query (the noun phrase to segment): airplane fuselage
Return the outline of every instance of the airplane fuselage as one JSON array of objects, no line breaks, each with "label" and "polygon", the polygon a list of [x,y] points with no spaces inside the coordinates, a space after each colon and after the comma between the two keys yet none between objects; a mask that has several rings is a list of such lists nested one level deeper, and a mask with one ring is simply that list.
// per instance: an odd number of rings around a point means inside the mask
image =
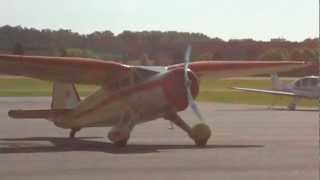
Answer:
[{"label": "airplane fuselage", "polygon": [[[57,126],[65,128],[97,127],[102,126],[113,126],[118,123],[131,123],[136,124],[145,122],[165,116],[166,113],[171,112],[178,112],[184,110],[188,105],[188,101],[186,95],[186,89],[184,83],[184,71],[181,69],[177,69],[170,72],[157,75],[146,82],[143,82],[129,86],[113,92],[109,89],[103,87],[99,90],[84,100],[70,113],[55,120],[54,121]],[[192,93],[195,97],[198,92],[198,83],[195,75],[191,72],[188,73],[192,81]]]},{"label": "airplane fuselage", "polygon": [[320,96],[320,78],[317,76],[309,76],[296,80],[287,91],[295,94],[298,96],[306,98],[315,99],[319,98]]},{"label": "airplane fuselage", "polygon": [[294,88],[290,91],[288,92],[292,92],[294,93],[298,96],[300,96],[306,98],[312,99],[316,99],[320,97],[320,88],[316,87],[317,88]]}]

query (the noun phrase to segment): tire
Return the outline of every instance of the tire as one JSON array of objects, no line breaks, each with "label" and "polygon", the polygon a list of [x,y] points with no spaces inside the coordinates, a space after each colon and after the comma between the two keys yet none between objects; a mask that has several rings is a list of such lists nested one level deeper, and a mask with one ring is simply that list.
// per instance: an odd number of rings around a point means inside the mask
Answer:
[{"label": "tire", "polygon": [[119,141],[113,142],[114,146],[117,147],[125,147],[127,145],[128,139],[129,138],[124,139]]}]

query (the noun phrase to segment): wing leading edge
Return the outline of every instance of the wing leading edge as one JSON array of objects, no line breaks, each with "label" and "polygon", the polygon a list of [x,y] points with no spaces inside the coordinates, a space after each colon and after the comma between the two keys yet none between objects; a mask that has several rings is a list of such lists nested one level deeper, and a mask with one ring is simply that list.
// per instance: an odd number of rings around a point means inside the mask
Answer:
[{"label": "wing leading edge", "polygon": [[[232,77],[241,76],[245,76],[258,74],[262,74],[287,71],[290,70],[301,68],[311,65],[311,64],[305,62],[297,61],[200,61],[191,63],[189,67],[193,71],[202,79],[214,79]],[[168,66],[168,69],[181,68],[185,65],[183,64],[178,64],[176,65]]]},{"label": "wing leading edge", "polygon": [[[164,73],[161,71],[169,71],[178,68],[183,68],[185,64],[178,64],[156,69],[144,68],[144,66],[130,66],[114,62],[87,58],[67,57],[28,56],[12,55],[6,55],[0,54],[0,73],[4,74],[29,77],[43,80],[56,81],[68,83],[90,84],[101,85],[106,85],[115,84],[121,81],[124,81],[138,75],[143,79],[147,79],[158,73]],[[303,62],[291,61],[202,61],[190,63],[189,68],[197,74],[201,79],[206,78],[219,78],[268,73],[283,71],[304,67],[310,65]]]},{"label": "wing leading edge", "polygon": [[44,80],[56,81],[68,83],[93,84],[99,85],[108,84],[127,78],[131,75],[131,71],[129,67],[125,65],[118,63],[107,61],[92,59],[85,58],[63,57],[30,56],[8,55],[0,55],[0,73],[4,74],[29,77]]},{"label": "wing leading edge", "polygon": [[248,88],[232,87],[232,89],[248,92],[260,93],[265,94],[269,94],[276,95],[285,96],[298,97],[302,97],[292,92],[282,91],[269,90],[263,89],[258,89]]}]

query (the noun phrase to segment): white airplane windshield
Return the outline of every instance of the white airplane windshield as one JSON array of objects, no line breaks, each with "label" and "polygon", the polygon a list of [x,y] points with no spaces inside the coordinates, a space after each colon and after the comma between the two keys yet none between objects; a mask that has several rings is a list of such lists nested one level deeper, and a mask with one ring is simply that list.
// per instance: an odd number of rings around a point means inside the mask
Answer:
[{"label": "white airplane windshield", "polygon": [[295,82],[295,86],[299,88],[311,87],[315,87],[318,86],[319,82],[319,79],[318,78],[310,77],[309,78],[305,78],[298,80]]}]

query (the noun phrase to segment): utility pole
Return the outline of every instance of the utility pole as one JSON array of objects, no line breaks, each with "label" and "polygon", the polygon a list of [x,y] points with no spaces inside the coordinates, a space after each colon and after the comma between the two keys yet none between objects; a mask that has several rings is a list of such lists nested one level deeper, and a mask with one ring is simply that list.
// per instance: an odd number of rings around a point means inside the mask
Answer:
[{"label": "utility pole", "polygon": [[[319,0],[318,5],[318,32],[319,33],[318,36],[318,52],[317,50],[318,58],[318,75],[320,78],[320,0]],[[319,111],[318,118],[319,118],[318,125],[318,154],[320,154],[320,150],[319,152],[320,146],[320,96],[318,100]],[[318,173],[319,175],[320,173],[320,167]],[[319,163],[320,163],[319,161],[318,163]],[[317,165],[320,165],[320,164],[319,164]]]},{"label": "utility pole", "polygon": [[[318,68],[317,66],[318,71],[318,75],[320,78],[320,0],[319,0],[318,5],[318,9],[319,7],[318,11],[319,15],[318,13],[318,49],[317,53],[318,57],[318,64],[317,62]],[[318,100],[319,110],[319,131],[320,129],[320,96]],[[319,138],[320,136],[320,130],[319,132]]]}]

